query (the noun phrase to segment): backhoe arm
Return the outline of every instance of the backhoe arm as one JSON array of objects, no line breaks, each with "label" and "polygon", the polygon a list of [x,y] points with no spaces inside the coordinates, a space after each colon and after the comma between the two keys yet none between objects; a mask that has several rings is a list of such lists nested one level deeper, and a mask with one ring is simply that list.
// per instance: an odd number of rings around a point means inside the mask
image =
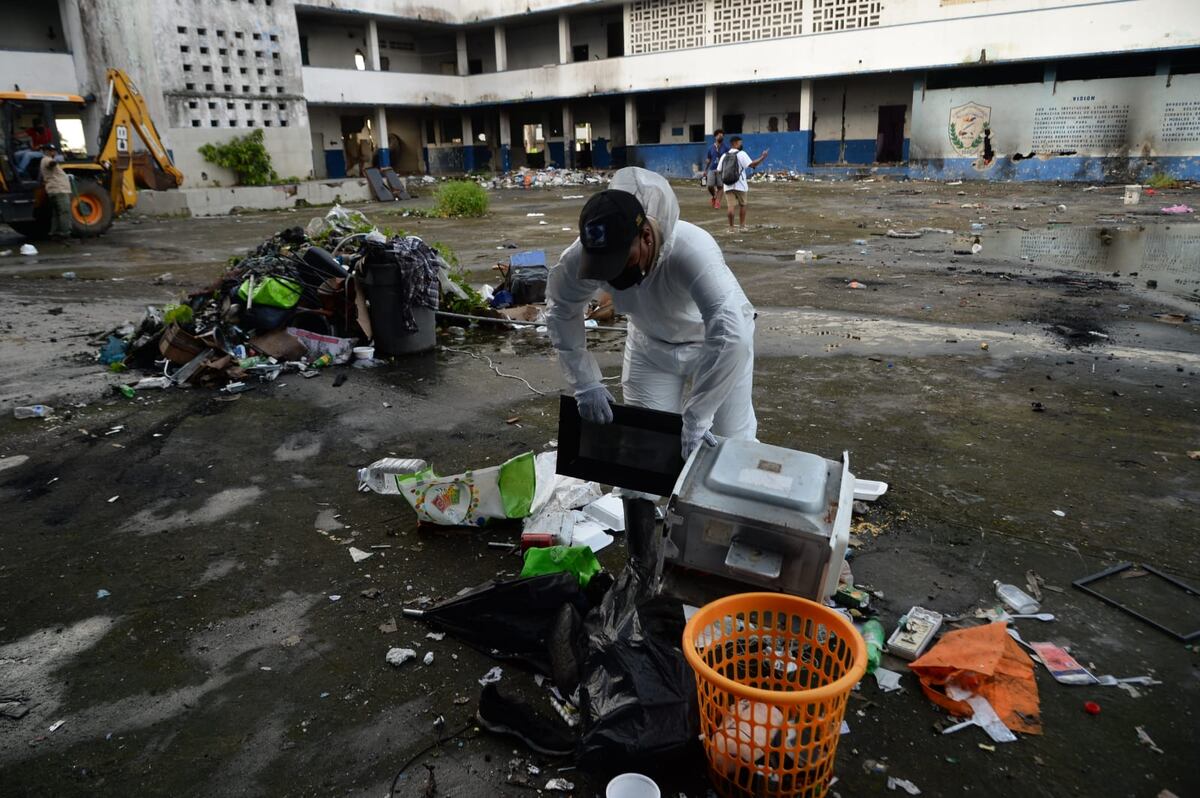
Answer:
[{"label": "backhoe arm", "polygon": [[111,170],[110,196],[117,216],[137,204],[137,191],[131,162],[130,129],[135,131],[160,169],[174,180],[176,188],[183,182],[183,175],[174,165],[161,140],[142,96],[124,70],[111,68],[106,71],[109,87],[105,110],[106,118],[104,128],[107,132],[97,159]]}]

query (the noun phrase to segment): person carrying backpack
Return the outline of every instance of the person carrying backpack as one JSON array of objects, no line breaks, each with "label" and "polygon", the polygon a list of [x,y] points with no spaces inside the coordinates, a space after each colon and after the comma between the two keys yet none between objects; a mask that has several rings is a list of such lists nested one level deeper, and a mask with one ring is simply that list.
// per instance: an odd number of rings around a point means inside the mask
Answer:
[{"label": "person carrying backpack", "polygon": [[728,232],[734,232],[734,206],[737,205],[739,213],[739,224],[741,231],[746,232],[746,197],[748,186],[745,169],[758,167],[767,157],[769,150],[764,149],[758,159],[753,160],[744,152],[742,137],[734,135],[730,140],[731,150],[721,157],[717,170],[724,187],[727,203]]}]

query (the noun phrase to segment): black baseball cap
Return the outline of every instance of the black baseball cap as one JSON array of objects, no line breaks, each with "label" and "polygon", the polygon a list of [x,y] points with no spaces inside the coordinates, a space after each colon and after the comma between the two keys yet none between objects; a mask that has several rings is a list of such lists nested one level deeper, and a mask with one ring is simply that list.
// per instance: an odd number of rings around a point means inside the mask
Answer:
[{"label": "black baseball cap", "polygon": [[646,220],[644,207],[634,194],[621,190],[609,189],[594,194],[584,206],[579,221],[580,239],[583,251],[580,278],[607,281],[618,276],[627,263],[631,246]]},{"label": "black baseball cap", "polygon": [[48,142],[41,145],[40,148],[42,150],[50,150],[57,151],[57,146],[52,142]]}]

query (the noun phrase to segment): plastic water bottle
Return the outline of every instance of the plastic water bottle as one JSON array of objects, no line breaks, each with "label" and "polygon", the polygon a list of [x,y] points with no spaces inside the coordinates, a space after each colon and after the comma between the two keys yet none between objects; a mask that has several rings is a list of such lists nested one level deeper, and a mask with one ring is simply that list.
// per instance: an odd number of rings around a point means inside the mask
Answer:
[{"label": "plastic water bottle", "polygon": [[419,459],[383,458],[364,468],[358,470],[358,482],[360,491],[371,491],[383,494],[400,494],[396,477],[416,474],[429,468],[426,461]]},{"label": "plastic water bottle", "polygon": [[994,584],[997,597],[1011,610],[1017,614],[1030,614],[1037,613],[1040,608],[1038,602],[1018,587],[996,580]]},{"label": "plastic water bottle", "polygon": [[53,414],[53,408],[49,406],[39,405],[15,407],[14,411],[14,417],[18,419],[35,418],[45,418]]}]

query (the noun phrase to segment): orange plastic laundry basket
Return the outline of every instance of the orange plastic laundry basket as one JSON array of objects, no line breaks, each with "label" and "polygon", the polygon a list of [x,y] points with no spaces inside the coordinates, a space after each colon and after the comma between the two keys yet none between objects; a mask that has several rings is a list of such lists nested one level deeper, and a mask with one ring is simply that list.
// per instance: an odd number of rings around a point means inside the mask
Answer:
[{"label": "orange plastic laundry basket", "polygon": [[696,675],[702,736],[713,786],[723,797],[756,796],[775,798],[819,798],[827,793],[832,774],[837,743],[849,693],[865,672],[868,658],[863,638],[843,615],[812,601],[778,593],[749,593],[726,597],[700,608],[684,627],[683,652]]}]

